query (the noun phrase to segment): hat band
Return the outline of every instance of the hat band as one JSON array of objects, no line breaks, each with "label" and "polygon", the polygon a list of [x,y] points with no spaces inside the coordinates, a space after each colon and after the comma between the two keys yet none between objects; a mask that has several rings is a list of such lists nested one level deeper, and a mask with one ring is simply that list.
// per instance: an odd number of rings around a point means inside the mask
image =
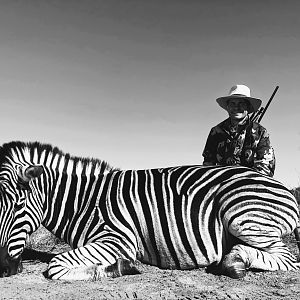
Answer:
[{"label": "hat band", "polygon": [[236,96],[249,97],[249,96],[242,94],[232,94],[229,96]]}]

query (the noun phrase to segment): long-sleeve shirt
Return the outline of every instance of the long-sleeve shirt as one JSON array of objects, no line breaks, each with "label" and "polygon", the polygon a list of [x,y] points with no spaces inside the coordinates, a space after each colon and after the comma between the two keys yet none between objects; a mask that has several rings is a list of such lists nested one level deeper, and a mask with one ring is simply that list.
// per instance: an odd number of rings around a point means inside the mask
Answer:
[{"label": "long-sleeve shirt", "polygon": [[232,126],[229,118],[212,128],[208,136],[206,144],[202,155],[204,158],[203,165],[240,165],[252,168],[264,174],[272,177],[274,174],[276,161],[274,151],[270,144],[269,134],[265,128],[258,123],[250,121],[249,117],[244,124],[236,127]]}]

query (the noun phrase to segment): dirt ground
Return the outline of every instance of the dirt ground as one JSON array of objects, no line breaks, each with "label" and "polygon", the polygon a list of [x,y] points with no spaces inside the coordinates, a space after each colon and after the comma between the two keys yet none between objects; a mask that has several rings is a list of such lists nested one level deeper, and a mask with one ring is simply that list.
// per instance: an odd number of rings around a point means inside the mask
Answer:
[{"label": "dirt ground", "polygon": [[[0,278],[0,299],[98,299],[146,299],[161,300],[182,299],[186,300],[195,299],[270,299],[274,300],[279,299],[300,300],[300,272],[293,271],[287,272],[248,272],[245,278],[236,280],[223,276],[218,276],[206,273],[204,269],[200,269],[188,271],[170,270],[163,270],[138,263],[136,268],[142,273],[137,275],[129,275],[112,279],[105,279],[95,282],[82,282],[56,281],[45,279],[43,274],[47,266],[45,253],[58,253],[66,250],[67,246],[56,239],[42,228],[37,231],[30,242],[29,249],[25,252],[23,264],[24,269],[22,273],[8,278]],[[293,236],[289,236],[285,240],[294,254],[298,256],[298,250]],[[37,258],[41,257],[42,261]]]}]

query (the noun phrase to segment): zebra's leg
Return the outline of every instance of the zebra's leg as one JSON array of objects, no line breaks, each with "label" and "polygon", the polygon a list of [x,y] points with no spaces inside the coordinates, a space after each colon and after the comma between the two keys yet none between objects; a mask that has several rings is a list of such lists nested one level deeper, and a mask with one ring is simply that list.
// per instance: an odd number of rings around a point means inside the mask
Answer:
[{"label": "zebra's leg", "polygon": [[228,229],[231,234],[244,244],[236,244],[224,258],[222,262],[222,269],[224,273],[233,278],[241,278],[245,276],[247,268],[257,269],[266,271],[287,270],[294,270],[300,268],[300,264],[296,262],[296,258],[291,253],[285,244],[282,242],[281,237],[283,233],[287,233],[285,229],[280,230],[274,226],[270,226],[267,224],[261,224],[242,221],[237,219],[231,223]]},{"label": "zebra's leg", "polygon": [[139,273],[134,266],[134,262],[135,258],[131,250],[126,253],[122,253],[116,250],[116,247],[112,244],[100,242],[95,242],[55,256],[49,263],[46,276],[51,279],[74,280],[97,280],[103,277],[116,277],[124,275],[135,274]]},{"label": "zebra's leg", "polygon": [[285,270],[284,271],[300,269],[300,263],[296,263],[296,258],[291,254],[289,250],[285,244],[281,242],[274,243],[269,249],[263,250],[240,244],[234,246],[230,252],[230,253],[225,256],[222,262],[222,268],[224,273],[229,276],[233,278],[243,278],[246,274],[246,270],[251,269],[257,269],[267,271]]}]

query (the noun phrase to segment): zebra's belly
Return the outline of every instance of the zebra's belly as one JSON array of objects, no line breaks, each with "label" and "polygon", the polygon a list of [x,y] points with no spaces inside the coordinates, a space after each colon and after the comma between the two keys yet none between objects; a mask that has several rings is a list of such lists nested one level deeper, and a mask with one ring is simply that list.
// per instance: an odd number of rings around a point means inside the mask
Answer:
[{"label": "zebra's belly", "polygon": [[215,252],[216,251],[211,251],[208,253],[203,253],[198,246],[198,248],[190,248],[188,251],[186,248],[178,247],[175,249],[170,250],[169,248],[163,247],[158,247],[156,252],[151,252],[147,251],[139,252],[137,259],[144,263],[156,266],[161,268],[168,269],[192,269],[204,267],[211,265],[213,263],[218,263],[221,261],[222,255]]}]

